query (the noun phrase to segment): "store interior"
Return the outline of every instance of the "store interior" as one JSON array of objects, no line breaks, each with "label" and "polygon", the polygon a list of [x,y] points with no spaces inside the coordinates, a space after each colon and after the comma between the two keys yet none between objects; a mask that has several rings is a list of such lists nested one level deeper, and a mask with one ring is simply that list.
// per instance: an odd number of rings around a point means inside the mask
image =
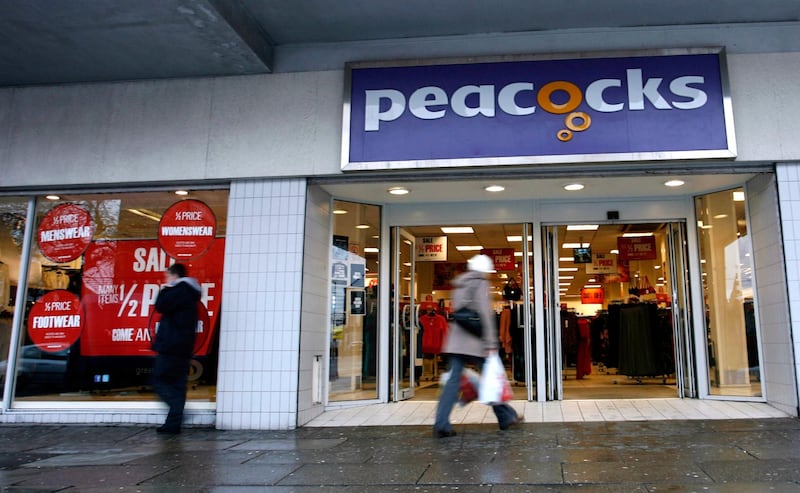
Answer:
[{"label": "store interior", "polygon": [[[675,397],[674,354],[665,224],[574,225],[557,227],[559,304],[561,308],[561,356],[564,399],[603,399]],[[449,227],[418,227],[405,229],[417,239],[446,235],[447,239],[448,261],[415,262],[417,303],[422,305],[420,341],[425,339],[426,307],[446,313],[450,310],[449,280],[463,269],[468,258],[478,253],[493,251],[511,251],[514,256],[513,271],[503,265],[491,276],[493,304],[496,312],[501,355],[517,399],[527,399],[525,365],[523,288],[521,267],[523,224]],[[444,359],[423,351],[422,376],[414,397],[423,400],[435,399],[438,391],[438,377],[446,365]],[[619,262],[619,238],[650,238],[648,259]],[[611,260],[612,271],[607,267],[593,269],[592,256]],[[622,320],[620,314],[635,321],[633,325]],[[532,251],[532,237],[528,237],[528,251]],[[532,301],[533,287],[528,288]],[[630,335],[623,341],[622,334]]]}]

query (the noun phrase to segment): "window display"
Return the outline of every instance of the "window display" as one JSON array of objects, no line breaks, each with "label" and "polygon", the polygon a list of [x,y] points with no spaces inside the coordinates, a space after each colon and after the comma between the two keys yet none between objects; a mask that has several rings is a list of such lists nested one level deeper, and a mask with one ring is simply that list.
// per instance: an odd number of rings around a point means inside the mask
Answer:
[{"label": "window display", "polygon": [[710,393],[716,395],[757,397],[762,395],[759,349],[759,333],[755,307],[755,294],[753,274],[752,246],[749,234],[744,190],[740,188],[706,195],[697,198],[696,203],[705,307]]},{"label": "window display", "polygon": [[203,190],[180,196],[170,192],[87,194],[42,198],[36,202],[36,223],[29,267],[25,319],[20,339],[21,348],[14,402],[31,401],[157,400],[150,385],[153,361],[151,343],[158,326],[158,316],[153,306],[163,282],[163,271],[176,260],[188,266],[189,274],[200,282],[202,294],[195,349],[190,372],[188,400],[214,402],[228,194],[227,190]]}]

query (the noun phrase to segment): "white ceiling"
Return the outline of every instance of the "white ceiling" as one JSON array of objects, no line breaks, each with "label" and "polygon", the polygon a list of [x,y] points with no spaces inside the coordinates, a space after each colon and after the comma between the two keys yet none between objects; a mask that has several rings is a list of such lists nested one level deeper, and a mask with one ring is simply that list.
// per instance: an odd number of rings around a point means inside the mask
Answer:
[{"label": "white ceiling", "polygon": [[[749,174],[708,174],[710,175],[608,177],[525,179],[504,177],[496,179],[486,178],[463,180],[445,180],[433,177],[428,181],[407,181],[399,180],[376,182],[328,183],[321,186],[335,198],[360,202],[387,204],[458,202],[504,200],[582,200],[602,198],[691,196],[740,185],[753,176]],[[386,190],[397,185],[406,187],[412,192],[404,196],[390,195]],[[564,184],[579,182],[585,185],[585,189],[577,192],[568,192],[563,189]],[[668,180],[678,178],[686,182],[684,186],[673,188],[666,187],[664,183]],[[496,184],[506,187],[503,192],[495,193],[485,192],[484,187]]]}]

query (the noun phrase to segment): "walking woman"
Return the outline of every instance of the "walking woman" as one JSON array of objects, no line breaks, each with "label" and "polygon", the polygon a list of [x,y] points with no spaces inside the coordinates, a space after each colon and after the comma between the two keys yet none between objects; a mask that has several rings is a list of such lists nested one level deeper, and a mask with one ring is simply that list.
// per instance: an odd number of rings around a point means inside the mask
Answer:
[{"label": "walking woman", "polygon": [[[479,313],[483,330],[480,338],[468,332],[455,322],[450,322],[447,338],[442,352],[448,356],[450,375],[441,393],[437,409],[433,433],[438,439],[457,435],[448,418],[458,398],[461,376],[465,365],[472,363],[481,367],[486,356],[498,349],[498,338],[494,312],[491,308],[490,285],[487,274],[495,272],[493,262],[487,255],[477,255],[468,260],[468,271],[456,277],[452,283],[455,288],[452,305],[454,311],[466,306]],[[501,430],[505,430],[521,421],[515,410],[508,404],[492,405]]]}]

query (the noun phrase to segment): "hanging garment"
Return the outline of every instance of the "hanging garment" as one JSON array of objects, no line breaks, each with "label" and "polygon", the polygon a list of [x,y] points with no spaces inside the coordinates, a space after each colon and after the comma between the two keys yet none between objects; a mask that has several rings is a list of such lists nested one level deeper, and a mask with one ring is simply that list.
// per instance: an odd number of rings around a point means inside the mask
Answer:
[{"label": "hanging garment", "polygon": [[618,370],[620,374],[631,376],[652,376],[659,375],[656,353],[654,349],[653,334],[656,329],[655,306],[648,304],[634,304],[623,306],[620,313],[620,347],[619,352],[620,356]]},{"label": "hanging garment", "polygon": [[436,355],[441,353],[442,345],[447,333],[448,325],[447,320],[441,315],[428,313],[419,318],[423,329],[422,338],[422,352],[426,354],[432,354]]},{"label": "hanging garment", "polygon": [[592,367],[591,364],[591,333],[589,319],[581,318],[577,320],[578,330],[577,362],[576,369],[576,378],[581,379],[585,376],[591,374]]},{"label": "hanging garment", "polygon": [[499,331],[498,336],[500,345],[507,355],[512,352],[512,339],[510,330],[511,326],[511,316],[512,312],[509,307],[505,307],[500,314]]}]

